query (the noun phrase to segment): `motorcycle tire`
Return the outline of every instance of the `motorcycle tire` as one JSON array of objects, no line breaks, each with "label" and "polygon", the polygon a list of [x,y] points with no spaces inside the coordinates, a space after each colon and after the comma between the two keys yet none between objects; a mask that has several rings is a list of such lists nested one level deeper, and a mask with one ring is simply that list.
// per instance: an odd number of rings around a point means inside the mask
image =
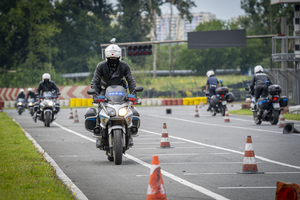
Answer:
[{"label": "motorcycle tire", "polygon": [[50,112],[46,112],[45,121],[45,125],[46,127],[50,127],[50,115],[51,113]]},{"label": "motorcycle tire", "polygon": [[255,124],[260,125],[262,122],[262,120],[258,118],[256,110],[254,113],[253,111],[253,117]]},{"label": "motorcycle tire", "polygon": [[115,165],[119,165],[122,164],[123,145],[122,144],[122,131],[118,129],[114,130],[113,131],[113,151],[114,161]]},{"label": "motorcycle tire", "polygon": [[22,113],[22,111],[20,110],[18,112],[20,116]]},{"label": "motorcycle tire", "polygon": [[279,117],[279,111],[277,110],[273,110],[271,115],[270,118],[270,122],[272,125],[276,125],[278,123]]}]

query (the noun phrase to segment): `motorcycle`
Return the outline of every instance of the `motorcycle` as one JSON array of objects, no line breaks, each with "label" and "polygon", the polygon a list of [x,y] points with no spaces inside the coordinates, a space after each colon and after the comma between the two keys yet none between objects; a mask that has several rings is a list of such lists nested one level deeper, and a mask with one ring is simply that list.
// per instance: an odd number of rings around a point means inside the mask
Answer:
[{"label": "motorcycle", "polygon": [[23,98],[18,98],[17,101],[17,110],[20,116],[25,110],[25,99]]},{"label": "motorcycle", "polygon": [[[100,111],[100,112],[93,108],[88,108],[85,115],[85,129],[93,133],[100,133],[100,126],[102,130],[101,136],[99,136],[96,142],[96,147],[101,150],[105,151],[109,161],[114,161],[115,165],[119,165],[122,164],[122,154],[131,147],[129,144],[129,139],[132,135],[132,137],[138,136],[138,129],[140,125],[139,117],[134,114],[133,110],[132,105],[136,100],[135,95],[127,94],[126,89],[122,86],[117,85],[113,85],[106,88],[105,96],[98,96],[96,102]],[[94,89],[90,89],[86,92],[90,95],[96,94],[96,91]],[[143,87],[136,87],[134,92],[143,92]]]},{"label": "motorcycle", "polygon": [[34,114],[34,107],[35,99],[31,98],[30,97],[27,101],[27,107],[32,117]]},{"label": "motorcycle", "polygon": [[[285,96],[281,96],[281,92],[282,90],[280,85],[269,85],[270,81],[265,81],[268,86],[268,95],[267,97],[259,98],[256,103],[255,98],[255,96],[251,95],[251,90],[249,86],[244,89],[249,92],[248,98],[250,95],[251,103],[250,108],[253,113],[253,117],[255,124],[259,125],[264,121],[269,121],[272,125],[276,125],[278,123],[281,110],[288,105],[288,98]],[[258,115],[258,112],[260,112],[260,115]]]},{"label": "motorcycle", "polygon": [[225,116],[225,112],[227,107],[227,103],[232,103],[234,100],[234,96],[232,92],[229,92],[228,87],[224,86],[223,87],[223,82],[220,78],[220,82],[221,86],[222,87],[216,88],[216,95],[210,96],[212,97],[207,96],[208,101],[210,102],[212,107],[210,109],[211,116],[215,116],[217,113],[221,113],[222,116]]},{"label": "motorcycle", "polygon": [[44,95],[39,96],[40,102],[35,104],[35,111],[40,110],[40,112],[36,114],[38,119],[43,122],[46,127],[50,127],[50,123],[54,121],[56,119],[56,115],[59,111],[59,105],[56,101],[57,99],[57,95],[61,95],[58,92],[56,96],[53,92],[47,91],[42,94]]}]

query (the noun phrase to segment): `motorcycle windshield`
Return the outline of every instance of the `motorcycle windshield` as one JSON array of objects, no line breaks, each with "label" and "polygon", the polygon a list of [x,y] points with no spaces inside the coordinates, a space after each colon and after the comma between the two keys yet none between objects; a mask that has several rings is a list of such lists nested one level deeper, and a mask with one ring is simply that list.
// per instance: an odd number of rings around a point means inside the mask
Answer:
[{"label": "motorcycle windshield", "polygon": [[18,98],[18,100],[16,101],[20,102],[24,102],[26,100],[23,98]]},{"label": "motorcycle windshield", "polygon": [[30,98],[29,97],[28,102],[34,102],[36,101],[32,98]]},{"label": "motorcycle windshield", "polygon": [[52,96],[52,92],[44,92],[43,95],[44,99],[52,99],[53,95]]},{"label": "motorcycle windshield", "polygon": [[127,93],[124,87],[117,85],[112,85],[114,86],[109,86],[106,90],[106,94],[105,94],[108,101],[109,102],[112,104],[119,104],[124,103],[127,95]]}]

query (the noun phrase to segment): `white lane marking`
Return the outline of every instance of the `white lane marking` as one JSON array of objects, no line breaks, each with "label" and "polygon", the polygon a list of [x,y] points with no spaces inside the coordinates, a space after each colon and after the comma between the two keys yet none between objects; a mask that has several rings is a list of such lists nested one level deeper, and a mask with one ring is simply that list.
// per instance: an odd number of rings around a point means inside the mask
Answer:
[{"label": "white lane marking", "polygon": [[[176,149],[202,149],[205,147],[176,147]],[[150,148],[138,148],[134,146],[132,149],[139,149],[148,150],[159,149],[157,147],[155,148],[156,147]]]},{"label": "white lane marking", "polygon": [[276,190],[276,187],[274,186],[263,186],[259,187],[218,187],[218,189],[274,189],[275,188]]},{"label": "white lane marking", "polygon": [[[222,200],[229,200],[229,199],[213,192],[205,188],[198,185],[192,183],[174,175],[166,171],[162,170],[161,171],[161,172],[163,175],[168,177],[179,183],[180,183],[197,191],[215,199]],[[55,122],[52,123],[54,124],[66,131],[76,135],[90,141],[95,142],[96,142],[95,140],[87,137],[81,134],[67,128],[66,128]],[[150,169],[151,169],[151,165],[143,161],[128,154],[125,154],[124,156],[146,167]]]},{"label": "white lane marking", "polygon": [[59,157],[69,158],[68,157],[70,158],[79,157],[76,155],[63,155]]},{"label": "white lane marking", "polygon": [[[187,139],[173,136],[170,136],[168,137],[176,139],[191,143],[207,147],[209,147],[225,151],[227,151],[238,154],[244,155],[244,152],[242,152],[234,150],[221,147],[207,144],[202,143]],[[265,158],[261,156],[255,155],[255,157],[259,159],[267,162],[284,166],[297,169],[300,169],[300,166],[297,166],[280,162],[276,161],[266,158]],[[139,130],[141,131],[154,134],[156,135],[160,135],[160,133],[158,133],[141,129]]]},{"label": "white lane marking", "polygon": [[[238,120],[247,122],[251,123],[252,121],[254,124],[253,120],[247,120],[233,117],[230,116],[230,119]],[[201,119],[202,116],[206,117],[210,117],[208,116],[213,117],[210,115],[205,115],[201,114],[201,111],[199,114]],[[189,115],[193,115],[195,114],[191,114]]]},{"label": "white lane marking", "polygon": [[209,154],[223,154],[221,155],[226,154],[227,155],[231,153],[183,153],[181,154],[157,154],[155,155],[162,156],[179,156],[194,155],[201,155],[206,154],[204,155]]},{"label": "white lane marking", "polygon": [[[161,170],[161,172],[163,175],[168,177],[184,185],[202,193],[215,199],[222,200],[229,200],[229,199],[213,192],[202,187],[185,180],[170,173],[165,171],[166,170]],[[151,169],[151,165],[143,161],[128,154],[125,155],[125,156],[130,159],[131,159],[140,164]]]},{"label": "white lane marking", "polygon": [[187,162],[183,163],[160,163],[162,166],[162,164],[165,165],[198,165],[207,164],[205,165],[210,164],[219,164],[217,165],[224,164],[243,164],[243,162]]},{"label": "white lane marking", "polygon": [[[235,175],[238,173],[183,173],[183,175],[189,176],[202,175]],[[300,172],[264,172],[264,174],[271,175],[280,174],[278,175],[285,174],[300,174]],[[185,164],[187,164],[186,162]],[[188,164],[190,164],[189,162]]]},{"label": "white lane marking", "polygon": [[[151,144],[149,145],[158,144],[159,146],[159,143],[137,143],[133,145],[146,145]],[[172,144],[176,143],[179,144],[186,143],[184,142],[173,142],[171,141]],[[164,140],[163,142],[165,142]],[[168,141],[167,140],[167,142],[168,142]]]},{"label": "white lane marking", "polygon": [[[157,117],[159,118],[170,119],[181,121],[197,124],[207,125],[212,126],[222,127],[229,128],[227,127],[239,129],[250,130],[264,132],[277,133],[282,134],[282,131],[278,132],[279,131],[274,131],[261,129],[257,129],[244,127],[235,126],[231,126],[227,124],[225,125],[215,124],[202,122],[187,120],[180,118],[171,117],[167,117],[163,116],[155,115],[148,114],[148,116]],[[294,135],[300,136],[300,134],[291,134]]]}]

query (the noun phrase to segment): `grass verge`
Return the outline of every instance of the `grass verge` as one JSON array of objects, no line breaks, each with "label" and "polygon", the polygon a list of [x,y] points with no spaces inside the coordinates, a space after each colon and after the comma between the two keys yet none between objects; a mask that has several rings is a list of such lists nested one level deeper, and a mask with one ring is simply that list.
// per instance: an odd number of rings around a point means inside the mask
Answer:
[{"label": "grass verge", "polygon": [[0,188],[0,199],[12,200],[19,199],[59,199],[63,200],[70,199],[75,199],[75,196],[71,194],[70,190],[57,178],[54,168],[49,164],[28,139],[19,125],[10,118],[4,112],[0,114]]},{"label": "grass verge", "polygon": [[[251,116],[253,115],[251,110],[247,109],[239,109],[241,110],[237,110],[229,111],[229,114],[244,115],[251,115]],[[284,113],[284,118],[287,120],[295,120],[300,121],[300,116],[299,114],[295,114],[287,113],[285,115]]]}]

